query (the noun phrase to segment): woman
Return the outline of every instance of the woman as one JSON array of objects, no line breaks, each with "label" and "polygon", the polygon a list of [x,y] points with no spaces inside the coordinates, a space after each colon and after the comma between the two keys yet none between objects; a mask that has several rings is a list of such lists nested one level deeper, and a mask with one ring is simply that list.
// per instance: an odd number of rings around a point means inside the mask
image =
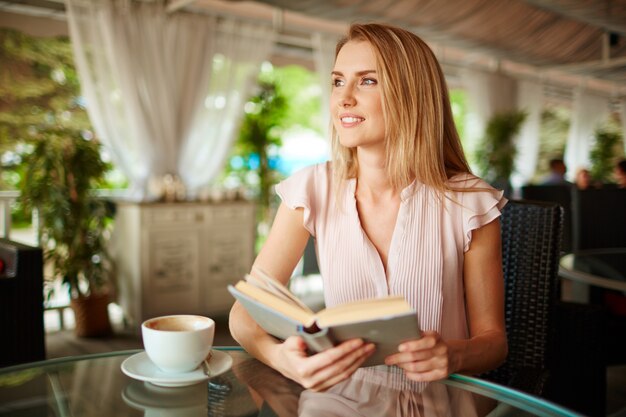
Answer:
[{"label": "woman", "polygon": [[[389,294],[402,294],[416,310],[423,337],[399,345],[398,353],[388,357],[385,364],[396,365],[412,381],[431,381],[444,378],[454,372],[477,373],[497,367],[507,355],[503,308],[503,285],[500,246],[499,210],[506,202],[501,193],[470,174],[453,121],[445,80],[433,52],[416,35],[398,28],[377,24],[354,25],[337,47],[331,98],[333,161],[304,169],[276,186],[282,201],[267,240],[253,265],[287,284],[310,235],[315,236],[326,306]],[[308,356],[304,342],[296,336],[281,342],[266,334],[237,302],[231,311],[230,326],[233,337],[252,355],[307,388],[322,391],[354,374],[375,347],[360,340],[349,341],[323,352]],[[356,374],[367,374],[371,368],[360,369]]]}]

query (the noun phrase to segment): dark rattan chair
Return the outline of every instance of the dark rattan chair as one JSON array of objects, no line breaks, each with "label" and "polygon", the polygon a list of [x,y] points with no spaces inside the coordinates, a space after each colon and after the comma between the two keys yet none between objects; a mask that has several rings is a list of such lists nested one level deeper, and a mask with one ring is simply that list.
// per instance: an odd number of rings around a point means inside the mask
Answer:
[{"label": "dark rattan chair", "polygon": [[572,192],[573,186],[568,184],[562,184],[558,185],[526,185],[521,188],[521,197],[525,200],[553,202],[563,206],[563,237],[561,245],[561,251],[566,252],[570,252],[572,248],[572,216],[571,212],[572,200]]},{"label": "dark rattan chair", "polygon": [[548,347],[551,327],[554,326],[554,310],[558,297],[558,263],[562,230],[563,212],[561,207],[555,203],[520,201],[509,201],[503,211],[501,218],[502,253],[505,284],[505,315],[509,352],[506,362],[497,369],[483,376],[487,379],[535,394],[541,394],[548,375],[547,369]]},{"label": "dark rattan chair", "polygon": [[588,415],[603,415],[606,386],[603,357],[603,311],[592,306],[561,302],[558,267],[563,220],[563,208],[556,203],[522,200],[510,202],[505,206],[501,219],[503,269],[505,281],[505,314],[509,353],[506,361],[501,367],[482,376],[503,385],[544,397]]},{"label": "dark rattan chair", "polygon": [[617,248],[626,247],[626,190],[615,188],[602,188],[600,189],[574,190],[572,198],[573,238],[573,250],[579,250],[605,248]]}]

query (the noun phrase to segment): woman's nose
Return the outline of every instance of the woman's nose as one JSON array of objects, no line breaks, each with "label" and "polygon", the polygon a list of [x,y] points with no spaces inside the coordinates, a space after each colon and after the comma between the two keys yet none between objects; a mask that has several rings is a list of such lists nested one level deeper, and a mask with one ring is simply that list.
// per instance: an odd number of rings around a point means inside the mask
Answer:
[{"label": "woman's nose", "polygon": [[342,91],[339,103],[341,107],[348,107],[353,106],[356,102],[356,100],[352,90],[349,86]]}]

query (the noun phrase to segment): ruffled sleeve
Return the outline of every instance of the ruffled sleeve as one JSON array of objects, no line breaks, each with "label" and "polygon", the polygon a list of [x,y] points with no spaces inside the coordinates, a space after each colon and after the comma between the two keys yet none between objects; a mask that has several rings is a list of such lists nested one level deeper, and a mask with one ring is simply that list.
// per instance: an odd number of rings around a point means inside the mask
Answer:
[{"label": "ruffled sleeve", "polygon": [[503,195],[504,191],[496,189],[481,179],[473,176],[468,176],[463,181],[457,182],[453,185],[463,188],[477,190],[475,191],[459,192],[462,208],[462,223],[464,239],[463,252],[469,249],[472,237],[472,231],[481,227],[489,223],[501,215],[501,211],[508,201]]},{"label": "ruffled sleeve", "polygon": [[303,224],[312,236],[316,236],[315,230],[316,222],[316,205],[320,202],[316,201],[324,195],[319,188],[323,186],[325,182],[320,176],[326,176],[326,164],[320,164],[301,169],[276,185],[275,189],[284,204],[292,209],[300,208],[304,208],[304,219]]}]

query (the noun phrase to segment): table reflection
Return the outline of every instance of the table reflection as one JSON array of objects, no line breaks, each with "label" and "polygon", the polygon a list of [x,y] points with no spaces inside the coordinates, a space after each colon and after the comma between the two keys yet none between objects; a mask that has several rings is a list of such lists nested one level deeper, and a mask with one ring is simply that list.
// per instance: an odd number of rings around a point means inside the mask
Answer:
[{"label": "table reflection", "polygon": [[268,367],[255,360],[248,360],[236,364],[233,368],[233,372],[242,383],[247,386],[259,409],[272,410],[279,417],[298,415],[302,417],[325,416],[350,417],[355,416],[463,416],[472,417],[488,415],[496,406],[497,401],[440,383],[417,383],[406,379],[398,368],[378,367],[359,370],[355,375],[323,392],[316,392],[304,389]]},{"label": "table reflection", "polygon": [[575,416],[575,414],[537,398],[525,396],[475,379],[457,376],[449,380],[427,384],[407,381],[397,368],[375,368],[361,369],[351,378],[324,392],[306,390],[238,349],[225,349],[234,361],[231,369],[206,381],[184,387],[162,387],[129,378],[121,370],[121,363],[137,351],[123,352],[47,361],[8,368],[0,369],[0,416],[137,417],[262,416],[407,416],[514,416],[531,415],[554,416]]}]

